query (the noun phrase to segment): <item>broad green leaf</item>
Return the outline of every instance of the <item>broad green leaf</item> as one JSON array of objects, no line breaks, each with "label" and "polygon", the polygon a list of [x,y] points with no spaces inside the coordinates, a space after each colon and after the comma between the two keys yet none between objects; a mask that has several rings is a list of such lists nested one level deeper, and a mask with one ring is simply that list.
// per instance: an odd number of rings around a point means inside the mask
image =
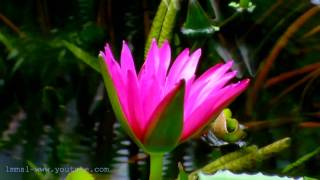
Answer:
[{"label": "broad green leaf", "polygon": [[94,180],[94,178],[89,172],[82,168],[77,168],[77,169],[73,171],[67,175],[66,180]]},{"label": "broad green leaf", "polygon": [[143,149],[145,149],[144,148],[140,141],[136,136],[132,130],[125,116],[120,104],[115,87],[113,82],[108,71],[105,63],[102,57],[99,56],[100,67],[101,69],[100,71],[103,77],[105,86],[107,91],[108,96],[114,112],[116,117],[120,122],[121,125],[129,136],[133,139],[135,143]]},{"label": "broad green leaf", "polygon": [[282,177],[275,175],[266,175],[261,173],[253,174],[248,174],[244,173],[240,174],[235,174],[229,171],[220,171],[215,174],[211,175],[208,175],[201,173],[198,174],[199,180],[302,180],[302,178],[297,179],[295,178],[286,177]]},{"label": "broad green leaf", "polygon": [[162,153],[171,151],[177,144],[180,138],[183,126],[183,107],[185,86],[185,82],[182,81],[177,88],[170,93],[174,93],[170,98],[167,94],[168,101],[164,101],[156,108],[155,113],[151,116],[152,122],[148,126],[147,132],[145,134],[143,143],[146,148],[148,152],[153,152]]},{"label": "broad green leaf", "polygon": [[159,6],[155,17],[153,21],[152,26],[149,33],[145,48],[145,55],[146,55],[149,49],[152,39],[156,39],[159,45],[160,45],[166,40],[172,39],[171,38],[173,29],[175,24],[175,20],[178,9],[179,4],[179,0],[161,0],[161,2]]},{"label": "broad green leaf", "polygon": [[197,0],[189,0],[189,4],[187,16],[186,21],[183,26],[182,29],[182,33],[186,35],[196,36],[199,35],[206,35],[214,33],[214,32],[219,30],[219,26],[214,26],[212,21],[210,19]]},{"label": "broad green leaf", "polygon": [[92,68],[98,72],[100,72],[100,68],[99,66],[98,59],[94,57],[88,53],[86,52],[82,49],[73,44],[63,40],[62,42],[65,47],[74,54],[77,58],[81,60]]}]

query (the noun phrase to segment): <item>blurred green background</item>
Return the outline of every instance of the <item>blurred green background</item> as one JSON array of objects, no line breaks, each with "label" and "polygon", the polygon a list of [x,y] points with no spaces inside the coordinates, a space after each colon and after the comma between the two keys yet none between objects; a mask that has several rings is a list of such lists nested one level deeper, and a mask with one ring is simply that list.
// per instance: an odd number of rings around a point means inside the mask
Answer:
[{"label": "blurred green background", "polygon": [[[66,42],[96,57],[106,42],[110,43],[116,56],[119,56],[123,39],[128,42],[138,65],[143,62],[145,44],[160,1],[156,0],[55,0],[0,0],[0,7],[0,179],[39,179],[43,176],[33,172],[27,173],[10,173],[5,170],[9,167],[81,167],[89,168],[102,167],[109,168],[110,172],[94,173],[99,179],[146,179],[148,175],[148,157],[135,146],[120,128],[108,101],[100,74],[77,58],[77,54]],[[198,70],[199,74],[212,65],[229,59],[233,59],[240,78],[248,77],[252,80],[249,89],[230,106],[235,118],[248,127],[248,137],[244,140],[249,144],[263,146],[281,138],[289,136],[293,139],[289,149],[263,162],[258,162],[245,172],[263,172],[271,174],[281,174],[284,167],[319,147],[320,131],[320,8],[317,1],[273,0],[268,1],[260,0],[251,1],[256,6],[253,12],[239,12],[227,5],[232,1],[224,0],[177,0],[175,21],[170,40],[174,58],[184,48],[189,47],[193,50],[197,48],[203,48],[203,54]],[[164,168],[164,176],[170,179],[176,178],[178,171],[177,162],[181,161],[187,172],[197,169],[220,156],[239,148],[233,144],[213,148],[212,143],[197,138],[181,145],[165,157]],[[316,154],[311,158],[285,174],[292,176],[307,176],[320,178],[320,155]],[[57,179],[65,177],[66,173],[47,173],[44,178]]]}]

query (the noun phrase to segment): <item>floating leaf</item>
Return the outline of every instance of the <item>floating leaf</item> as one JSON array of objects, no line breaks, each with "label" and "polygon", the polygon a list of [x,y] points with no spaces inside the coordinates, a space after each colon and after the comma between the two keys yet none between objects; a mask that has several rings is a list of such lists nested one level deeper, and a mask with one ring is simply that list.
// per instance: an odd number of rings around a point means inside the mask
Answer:
[{"label": "floating leaf", "polygon": [[218,171],[216,174],[212,175],[208,175],[201,173],[198,174],[199,178],[199,180],[302,180],[302,178],[297,178],[299,179],[287,177],[282,177],[275,175],[267,175],[260,173],[254,174],[252,175],[244,173],[240,174],[235,174],[229,171]]}]

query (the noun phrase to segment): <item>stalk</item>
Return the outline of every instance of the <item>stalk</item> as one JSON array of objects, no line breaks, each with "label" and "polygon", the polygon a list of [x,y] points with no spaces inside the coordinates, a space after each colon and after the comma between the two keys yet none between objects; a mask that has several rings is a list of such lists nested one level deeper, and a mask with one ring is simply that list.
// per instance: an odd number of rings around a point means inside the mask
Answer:
[{"label": "stalk", "polygon": [[150,173],[149,180],[161,180],[162,178],[162,174],[163,158],[163,154],[150,154]]}]

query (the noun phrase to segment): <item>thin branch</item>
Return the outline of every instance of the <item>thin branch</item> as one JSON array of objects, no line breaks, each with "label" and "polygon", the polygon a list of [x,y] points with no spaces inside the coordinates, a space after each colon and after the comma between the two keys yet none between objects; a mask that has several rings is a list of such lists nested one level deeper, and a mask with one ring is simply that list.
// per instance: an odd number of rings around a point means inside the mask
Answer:
[{"label": "thin branch", "polygon": [[252,111],[256,100],[258,96],[259,91],[264,84],[268,74],[274,62],[282,50],[287,44],[289,40],[294,34],[294,33],[298,31],[300,27],[306,23],[309,19],[315,15],[320,11],[320,7],[318,6],[314,6],[316,7],[311,8],[290,25],[284,34],[280,37],[270,53],[263,62],[262,64],[263,64],[260,68],[260,72],[257,76],[252,89],[246,105],[246,110],[249,115]]},{"label": "thin branch", "polygon": [[25,33],[20,30],[13,22],[2,14],[0,12],[0,21],[1,19],[4,23],[5,24],[16,33],[21,37],[24,38],[22,37],[26,37]]},{"label": "thin branch", "polygon": [[274,104],[275,103],[284,96],[299,86],[308,81],[308,80],[313,78],[316,77],[320,76],[320,69],[318,69],[314,71],[306,76],[302,79],[293,84],[284,90],[277,96],[275,98],[271,99],[270,104]]},{"label": "thin branch", "polygon": [[315,70],[316,69],[320,68],[320,63],[313,63],[315,64],[311,64],[298,69],[293,70],[288,72],[283,73],[279,75],[269,79],[265,84],[264,87],[267,88],[268,88],[277,84],[281,82],[299,75],[307,73]]}]

